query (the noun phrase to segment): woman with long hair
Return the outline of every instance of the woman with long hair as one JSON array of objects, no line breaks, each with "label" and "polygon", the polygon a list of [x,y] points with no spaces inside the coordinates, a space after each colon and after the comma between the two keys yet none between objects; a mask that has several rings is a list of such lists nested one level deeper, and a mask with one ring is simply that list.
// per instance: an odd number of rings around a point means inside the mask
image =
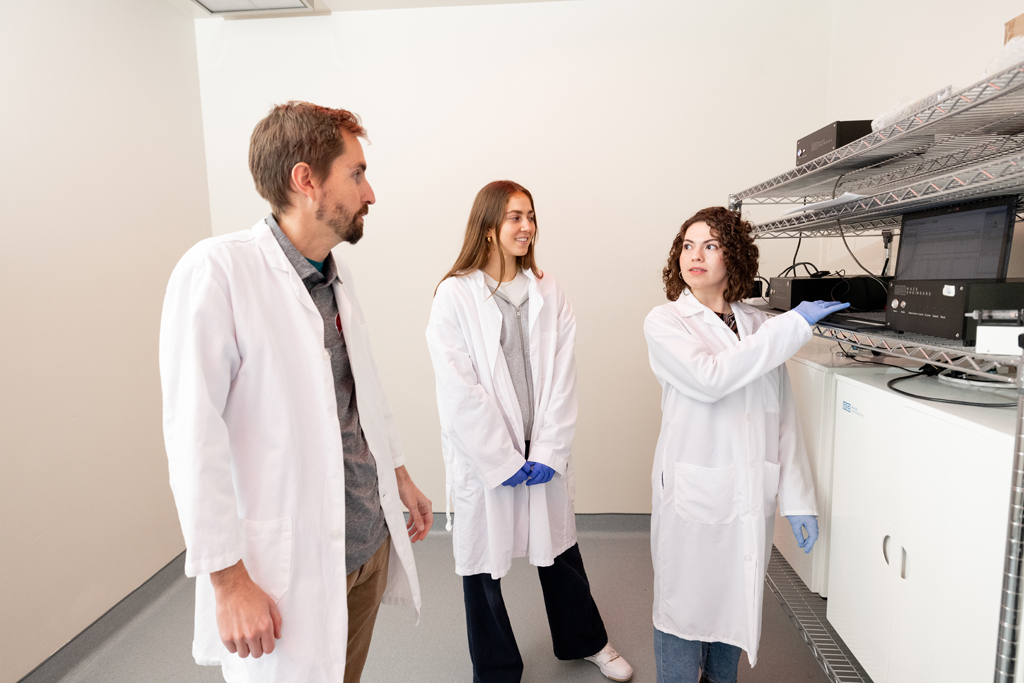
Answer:
[{"label": "woman with long hair", "polygon": [[811,329],[818,320],[848,304],[803,302],[796,310],[771,318],[740,301],[749,295],[758,269],[758,249],[753,243],[752,226],[736,213],[719,206],[702,210],[683,223],[673,241],[663,276],[668,302],[652,310],[643,324],[652,368],[663,389],[663,419],[653,467],[652,555],[655,574],[654,609],[654,644],[659,683],[735,683],[741,650],[746,650],[751,667],[757,662],[764,574],[771,547],[777,499],[802,549],[809,553],[818,535],[814,488],[784,363],[812,337]]},{"label": "woman with long hair", "polygon": [[538,568],[555,654],[558,659],[589,659],[610,679],[624,682],[632,677],[632,668],[610,645],[585,572],[577,542],[573,505],[574,479],[571,449],[577,417],[574,316],[564,293],[553,277],[537,268],[534,249],[538,226],[531,193],[519,184],[501,180],[484,186],[473,203],[460,255],[436,289],[427,330],[427,340],[435,372],[449,502],[455,513],[453,540],[457,574],[462,575],[469,644],[475,683],[519,683],[524,668],[501,593],[500,580],[508,571],[513,558],[525,557]]}]

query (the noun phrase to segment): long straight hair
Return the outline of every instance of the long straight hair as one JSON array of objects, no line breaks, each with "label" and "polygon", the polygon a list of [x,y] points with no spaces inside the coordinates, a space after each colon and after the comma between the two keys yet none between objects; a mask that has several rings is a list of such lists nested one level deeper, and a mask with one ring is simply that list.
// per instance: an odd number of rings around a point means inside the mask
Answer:
[{"label": "long straight hair", "polygon": [[525,255],[516,257],[517,268],[530,269],[538,279],[543,277],[543,272],[539,270],[535,262],[534,249],[538,230],[533,198],[531,193],[524,187],[512,181],[501,180],[489,183],[479,191],[474,201],[467,225],[462,249],[452,268],[446,273],[441,282],[453,276],[464,275],[483,268],[488,260],[489,243],[487,241],[488,231],[494,229],[494,242],[501,258],[499,283],[503,281],[505,273],[505,263],[504,254],[499,237],[499,230],[504,221],[509,200],[515,193],[522,193],[527,196],[534,211],[535,232]]}]

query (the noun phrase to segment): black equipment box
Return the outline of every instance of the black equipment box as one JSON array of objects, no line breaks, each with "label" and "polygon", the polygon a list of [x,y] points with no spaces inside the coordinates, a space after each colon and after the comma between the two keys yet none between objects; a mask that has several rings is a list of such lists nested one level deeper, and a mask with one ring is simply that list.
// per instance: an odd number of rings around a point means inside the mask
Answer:
[{"label": "black equipment box", "polygon": [[822,155],[844,146],[872,132],[870,120],[860,120],[856,121],[836,121],[798,140],[796,152],[796,165],[804,164]]},{"label": "black equipment box", "polygon": [[978,309],[1019,309],[1024,307],[1024,280],[1012,280],[1004,282],[994,282],[990,280],[902,280],[889,283],[889,299],[886,311],[886,328],[893,331],[925,335],[961,341],[968,346],[975,346],[977,321],[964,316]]},{"label": "black equipment box", "polygon": [[769,291],[769,305],[778,310],[789,311],[803,301],[837,301],[851,304],[852,309],[862,311],[880,311],[884,309],[888,292],[881,282],[888,286],[892,277],[880,277],[881,283],[871,276],[835,276],[813,277],[771,277]]}]

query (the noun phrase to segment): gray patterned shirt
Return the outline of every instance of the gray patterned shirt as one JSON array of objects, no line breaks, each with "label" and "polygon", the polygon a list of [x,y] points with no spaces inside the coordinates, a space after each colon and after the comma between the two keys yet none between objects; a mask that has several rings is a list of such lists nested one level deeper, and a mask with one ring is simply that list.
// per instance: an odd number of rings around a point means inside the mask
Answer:
[{"label": "gray patterned shirt", "polygon": [[337,415],[342,437],[346,494],[346,573],[350,574],[369,560],[389,535],[379,497],[376,464],[367,444],[360,425],[356,399],[356,389],[344,337],[338,326],[338,309],[332,285],[339,278],[332,254],[327,254],[321,273],[300,253],[281,229],[272,214],[266,220],[279,244],[300,277],[323,319],[325,349],[330,353],[337,405]]}]

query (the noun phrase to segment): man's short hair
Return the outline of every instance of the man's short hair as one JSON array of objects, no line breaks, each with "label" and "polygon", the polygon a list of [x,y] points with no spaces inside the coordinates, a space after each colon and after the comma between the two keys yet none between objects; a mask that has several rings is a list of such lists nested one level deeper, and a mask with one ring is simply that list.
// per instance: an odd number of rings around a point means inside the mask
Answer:
[{"label": "man's short hair", "polygon": [[291,207],[290,190],[290,176],[294,165],[303,162],[308,164],[315,179],[320,180],[328,177],[333,160],[345,152],[342,131],[347,131],[355,136],[366,139],[366,132],[356,115],[346,110],[329,108],[302,101],[290,101],[285,104],[277,105],[255,127],[250,139],[249,166],[258,193],[269,202],[275,215],[279,216]]}]

